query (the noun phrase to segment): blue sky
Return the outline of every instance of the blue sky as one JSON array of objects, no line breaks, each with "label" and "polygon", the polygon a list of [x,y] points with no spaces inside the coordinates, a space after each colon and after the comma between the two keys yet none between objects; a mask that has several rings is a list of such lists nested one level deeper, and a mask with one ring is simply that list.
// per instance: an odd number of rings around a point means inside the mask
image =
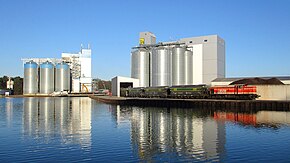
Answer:
[{"label": "blue sky", "polygon": [[217,34],[226,41],[226,77],[249,76],[278,76],[290,75],[290,0],[182,0],[178,1],[174,0],[161,1],[111,0],[102,1],[92,0],[52,0],[48,1],[40,0],[0,0],[0,54],[1,58],[0,75],[17,76],[23,76],[23,71],[21,58],[38,57],[49,57],[60,58],[62,52],[78,52],[81,44],[91,44],[93,56],[92,61],[94,78],[110,79],[116,75],[125,76],[130,76],[130,52],[132,47],[138,44],[139,31],[152,31],[156,36],[158,41],[166,41],[189,37],[213,34]]}]

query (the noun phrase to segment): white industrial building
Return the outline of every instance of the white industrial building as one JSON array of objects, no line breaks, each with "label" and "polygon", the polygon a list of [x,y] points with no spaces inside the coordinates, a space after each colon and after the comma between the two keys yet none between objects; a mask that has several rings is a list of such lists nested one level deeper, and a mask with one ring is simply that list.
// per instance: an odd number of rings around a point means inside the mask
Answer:
[{"label": "white industrial building", "polygon": [[[217,35],[200,36],[198,37],[183,38],[176,41],[164,42],[156,43],[156,36],[151,32],[141,32],[139,36],[139,46],[133,47],[131,55],[131,79],[139,79],[138,87],[172,86],[173,85],[188,85],[205,84],[210,85],[212,80],[225,77],[225,41]],[[112,82],[112,93],[115,95],[119,94],[119,89],[113,89],[113,88],[120,87],[120,83],[116,83]]]},{"label": "white industrial building", "polygon": [[91,57],[91,50],[89,46],[87,49],[81,47],[81,51],[78,53],[62,53],[62,58],[28,58],[22,59],[24,68],[23,94],[28,95],[36,95],[34,94],[42,95],[46,95],[64,91],[67,92],[77,93],[84,92],[92,92]]},{"label": "white industrial building", "polygon": [[111,88],[112,90],[111,91],[113,96],[121,97],[120,96],[120,90],[121,88],[134,87],[139,87],[139,79],[125,77],[117,76],[113,78],[111,82],[112,87]]},{"label": "white industrial building", "polygon": [[61,54],[62,58],[65,62],[69,64],[71,70],[72,84],[72,91],[73,93],[84,92],[91,92],[92,90],[92,83],[91,64],[91,50],[89,46],[87,49],[81,47],[81,51],[78,53],[63,53]]},{"label": "white industrial building", "polygon": [[225,41],[217,35],[207,35],[209,36],[205,36],[186,38],[180,39],[179,42],[184,43],[188,46],[192,48],[193,56],[193,83],[191,84],[205,84],[210,85],[211,81],[217,78],[224,78],[225,76]]},{"label": "white industrial building", "polygon": [[176,41],[164,42],[156,43],[156,36],[150,32],[140,32],[139,46],[131,48],[133,49],[131,56],[131,77],[140,79],[140,86],[148,87],[149,86],[168,86],[175,85],[210,84],[213,79],[225,77],[225,41],[217,35],[200,36],[198,37],[183,38]]}]

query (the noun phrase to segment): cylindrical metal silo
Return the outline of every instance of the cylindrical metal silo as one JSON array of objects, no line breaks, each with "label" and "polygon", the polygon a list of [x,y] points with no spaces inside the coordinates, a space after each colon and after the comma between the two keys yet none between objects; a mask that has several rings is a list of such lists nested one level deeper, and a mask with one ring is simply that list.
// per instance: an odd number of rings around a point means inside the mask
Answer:
[{"label": "cylindrical metal silo", "polygon": [[150,69],[149,56],[149,51],[148,51],[145,49],[141,48],[137,50],[132,52],[131,57],[131,77],[139,79],[139,86],[142,87],[148,87],[149,85],[149,73]]},{"label": "cylindrical metal silo", "polygon": [[193,83],[193,52],[189,50],[186,50],[185,53],[185,66],[186,64],[185,69],[185,85],[192,85]]},{"label": "cylindrical metal silo", "polygon": [[24,77],[23,90],[23,94],[34,94],[38,93],[38,67],[37,63],[33,62],[34,61],[29,61],[24,64]]},{"label": "cylindrical metal silo", "polygon": [[155,49],[154,48],[152,55],[151,61],[152,71],[152,86],[171,86],[172,82],[171,81],[171,74],[172,66],[171,68],[172,59],[171,52],[169,48],[165,47],[159,47]]},{"label": "cylindrical metal silo", "polygon": [[56,66],[55,84],[55,90],[56,92],[65,91],[69,91],[70,87],[70,69],[68,64],[64,62],[60,63],[59,62]]},{"label": "cylindrical metal silo", "polygon": [[50,62],[47,61],[47,62],[42,63],[40,66],[40,93],[43,94],[49,94],[54,92],[54,65]]},{"label": "cylindrical metal silo", "polygon": [[177,46],[175,46],[172,50],[172,85],[185,85],[185,78],[186,74],[185,70],[186,66],[185,57],[185,47]]}]

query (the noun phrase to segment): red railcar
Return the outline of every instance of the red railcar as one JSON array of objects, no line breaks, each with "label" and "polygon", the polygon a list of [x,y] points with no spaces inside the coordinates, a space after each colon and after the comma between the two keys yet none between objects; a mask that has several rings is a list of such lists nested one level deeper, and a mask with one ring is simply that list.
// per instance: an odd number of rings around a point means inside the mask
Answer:
[{"label": "red railcar", "polygon": [[250,100],[258,98],[256,86],[240,85],[230,85],[228,86],[216,86],[210,87],[210,90],[211,98],[220,99],[238,99],[236,100],[243,99],[248,99]]}]

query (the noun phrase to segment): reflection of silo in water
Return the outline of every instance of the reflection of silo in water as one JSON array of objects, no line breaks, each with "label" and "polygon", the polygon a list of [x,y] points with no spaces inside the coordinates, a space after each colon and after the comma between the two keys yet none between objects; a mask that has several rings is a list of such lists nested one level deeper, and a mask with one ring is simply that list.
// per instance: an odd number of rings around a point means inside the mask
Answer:
[{"label": "reflection of silo in water", "polygon": [[164,113],[160,113],[159,128],[159,132],[158,137],[159,135],[159,142],[158,140],[160,147],[160,148],[162,151],[163,153],[166,149],[167,141],[165,141],[169,139],[166,139],[168,128],[167,127],[166,118],[166,114]]},{"label": "reflection of silo in water", "polygon": [[132,109],[132,117],[131,121],[132,125],[131,131],[133,150],[139,154],[140,158],[150,158],[159,153],[171,151],[175,151],[181,155],[185,155],[200,160],[219,160],[220,155],[224,154],[225,136],[225,126],[224,122],[215,121],[212,119],[203,117],[201,118],[196,117],[195,114],[200,115],[193,110],[171,109],[169,113],[167,109],[149,108],[147,107],[144,109],[136,107]]},{"label": "reflection of silo in water", "polygon": [[[181,152],[184,151],[184,136],[185,138],[184,133],[184,117],[182,115],[178,114],[173,114],[172,119],[172,127],[173,125],[172,129],[173,135],[172,133],[174,143],[173,144],[177,145],[173,148],[175,148],[177,152]],[[175,113],[174,111],[173,113]]]},{"label": "reflection of silo in water", "polygon": [[[158,113],[159,125],[159,135],[158,133],[159,138],[158,142],[161,152],[166,152],[170,151],[168,147],[172,146],[172,138],[171,136],[172,126],[170,113],[167,112],[167,109],[163,108],[160,111],[159,115]],[[152,123],[154,123],[153,121]]]},{"label": "reflection of silo in water", "polygon": [[152,127],[151,118],[152,118],[148,110],[144,110],[141,108],[136,107],[132,107],[132,111],[131,128],[132,145],[133,143],[135,148],[136,146],[137,148],[138,149],[134,148],[133,150],[138,153],[139,157],[143,159],[144,157],[145,159],[149,153],[149,156],[152,151]]},{"label": "reflection of silo in water", "polygon": [[26,97],[28,98],[24,98],[23,119],[23,123],[24,133],[29,134],[27,135],[32,135],[38,130],[38,126],[37,121],[38,123],[38,104],[39,100],[38,98]]},{"label": "reflection of silo in water", "polygon": [[68,128],[69,110],[69,97],[60,97],[55,99],[55,114],[56,124],[60,130],[61,133],[66,134],[67,134]]},{"label": "reflection of silo in water", "polygon": [[51,133],[54,132],[55,125],[54,127],[55,122],[54,115],[55,115],[54,108],[54,98],[48,97],[44,97],[46,98],[40,98],[39,101],[39,123],[40,130],[43,130],[43,132],[46,136],[47,135]]}]

